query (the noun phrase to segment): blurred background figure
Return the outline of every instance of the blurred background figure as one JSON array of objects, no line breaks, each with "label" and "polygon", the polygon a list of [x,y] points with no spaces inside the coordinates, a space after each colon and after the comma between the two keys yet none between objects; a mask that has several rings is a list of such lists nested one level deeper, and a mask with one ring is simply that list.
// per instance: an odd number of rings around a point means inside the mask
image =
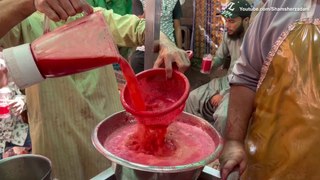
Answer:
[{"label": "blurred background figure", "polygon": [[228,73],[222,76],[214,78],[209,82],[191,91],[186,103],[185,111],[205,119],[210,122],[222,135],[225,129],[226,120],[229,97],[228,93],[230,88],[228,78],[228,74],[230,74],[234,65],[240,54],[240,48],[246,31],[249,25],[251,11],[242,11],[241,8],[249,8],[252,6],[245,0],[231,0],[226,9],[222,12],[222,16],[225,18],[227,31],[223,34],[223,39],[213,59],[212,69],[210,73],[213,74],[220,67],[227,70]]},{"label": "blurred background figure", "polygon": [[8,107],[1,107],[0,118],[0,160],[4,157],[8,157],[19,154],[23,154],[30,153],[31,149],[31,141],[29,133],[29,127],[27,123],[27,120],[25,112],[26,110],[26,97],[18,88],[12,81],[7,86],[0,89],[1,92],[0,97],[0,101],[2,105],[8,103]]}]

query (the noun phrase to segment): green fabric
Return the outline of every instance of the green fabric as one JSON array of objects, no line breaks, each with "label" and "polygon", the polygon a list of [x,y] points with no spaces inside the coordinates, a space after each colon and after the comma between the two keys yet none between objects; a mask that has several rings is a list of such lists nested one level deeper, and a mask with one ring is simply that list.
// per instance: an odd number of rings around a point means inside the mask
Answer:
[{"label": "green fabric", "polygon": [[[120,15],[131,14],[132,14],[132,0],[118,0],[114,1],[110,0],[87,0],[87,1],[91,6],[96,7],[101,7],[109,10],[112,9],[114,13],[116,13]],[[128,57],[129,52],[129,48],[119,47],[119,51],[122,56],[127,59]],[[113,64],[115,70],[121,69],[120,68],[118,64]]]},{"label": "green fabric", "polygon": [[130,14],[132,13],[132,1],[130,0],[114,0],[116,1],[110,0],[87,0],[88,3],[94,7],[100,7],[105,8],[109,10],[111,9],[116,13],[121,15]]}]

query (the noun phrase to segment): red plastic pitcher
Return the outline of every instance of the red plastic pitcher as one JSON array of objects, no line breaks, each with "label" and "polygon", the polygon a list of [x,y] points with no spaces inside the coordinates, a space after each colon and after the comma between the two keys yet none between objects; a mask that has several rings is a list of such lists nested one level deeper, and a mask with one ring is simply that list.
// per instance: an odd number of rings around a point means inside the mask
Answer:
[{"label": "red plastic pitcher", "polygon": [[40,82],[46,78],[57,77],[73,74],[90,70],[95,68],[114,63],[117,63],[121,57],[106,24],[104,16],[102,12],[95,12],[95,13],[85,16],[55,29],[54,30],[43,35],[30,44],[26,44],[13,48],[6,49],[3,53],[6,61],[7,67],[15,83],[21,88]]},{"label": "red plastic pitcher", "polygon": [[117,63],[120,57],[120,56],[113,40],[112,36],[109,31],[102,12],[97,12],[79,19],[48,33],[34,41],[31,45],[32,52],[36,60],[36,62],[43,76],[48,77],[55,77],[67,75],[85,71],[108,64]]}]

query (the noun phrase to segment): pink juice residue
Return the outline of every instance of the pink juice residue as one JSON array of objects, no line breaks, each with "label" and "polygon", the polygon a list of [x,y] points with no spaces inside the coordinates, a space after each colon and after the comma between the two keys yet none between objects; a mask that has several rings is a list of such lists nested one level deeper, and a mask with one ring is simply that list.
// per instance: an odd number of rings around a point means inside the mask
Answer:
[{"label": "pink juice residue", "polygon": [[129,148],[127,143],[130,139],[135,133],[140,126],[137,124],[130,124],[120,128],[116,130],[106,139],[103,145],[108,151],[117,156],[128,161],[142,164],[146,165],[159,166],[173,166],[184,165],[194,163],[200,161],[204,159],[214,152],[216,145],[211,137],[204,131],[201,128],[187,124],[182,122],[176,121],[167,128],[167,132],[165,136],[164,146],[168,147],[168,149],[173,148],[173,151],[170,153],[162,156],[150,154],[143,152],[138,152]]}]

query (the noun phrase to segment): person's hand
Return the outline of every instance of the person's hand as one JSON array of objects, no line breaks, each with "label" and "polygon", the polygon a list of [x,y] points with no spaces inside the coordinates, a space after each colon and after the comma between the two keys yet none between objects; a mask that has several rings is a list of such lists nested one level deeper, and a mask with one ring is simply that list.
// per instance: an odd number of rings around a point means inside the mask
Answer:
[{"label": "person's hand", "polygon": [[217,107],[220,103],[223,97],[223,96],[219,94],[216,94],[211,97],[210,102],[213,107]]},{"label": "person's hand", "polygon": [[8,83],[7,75],[8,71],[6,67],[0,67],[0,88],[1,88],[7,85]]},{"label": "person's hand", "polygon": [[26,103],[25,101],[26,99],[24,95],[19,95],[15,96],[13,100],[12,99],[10,104],[11,110],[11,112],[16,116],[20,115],[25,108]]},{"label": "person's hand", "polygon": [[90,14],[93,12],[93,8],[84,0],[34,0],[34,4],[36,9],[44,14],[54,21],[66,20],[69,16],[72,16],[78,13],[84,12],[88,14]]},{"label": "person's hand", "polygon": [[0,46],[0,88],[1,88],[7,85],[8,83],[8,74],[7,76],[8,71],[6,67],[4,59],[2,59],[2,49]]},{"label": "person's hand", "polygon": [[220,165],[220,172],[222,180],[226,180],[228,176],[232,171],[237,170],[239,171],[240,175],[243,173],[247,165],[247,157],[245,152],[243,143],[242,143],[238,141],[232,141],[230,140],[225,142],[223,150],[221,156],[219,157]]},{"label": "person's hand", "polygon": [[158,57],[154,64],[154,68],[165,67],[166,71],[167,78],[171,78],[172,76],[173,66],[177,66],[177,68],[180,72],[184,72],[189,68],[190,64],[190,60],[189,60],[187,52],[181,49],[180,49],[172,42],[162,33],[160,35],[160,48]]}]

